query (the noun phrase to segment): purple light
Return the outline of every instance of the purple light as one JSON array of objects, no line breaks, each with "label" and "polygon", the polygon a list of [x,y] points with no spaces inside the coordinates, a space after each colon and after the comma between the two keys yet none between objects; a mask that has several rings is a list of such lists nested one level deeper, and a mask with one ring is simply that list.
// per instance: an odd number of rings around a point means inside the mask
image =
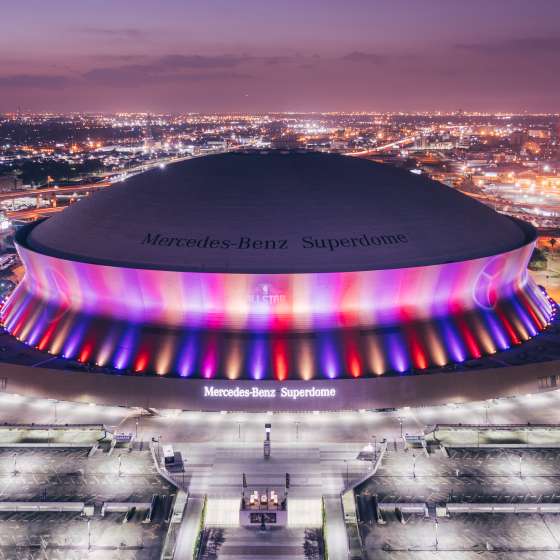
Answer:
[{"label": "purple light", "polygon": [[265,340],[260,335],[252,341],[252,347],[250,365],[251,377],[256,380],[261,380],[264,376],[265,367],[267,360],[267,356]]},{"label": "purple light", "polygon": [[385,333],[385,341],[387,348],[390,362],[394,370],[402,374],[410,368],[410,363],[406,351],[403,337],[402,337],[401,333]]},{"label": "purple light", "polygon": [[187,336],[180,354],[178,365],[178,372],[181,377],[189,377],[193,372],[196,357],[197,341],[197,336],[195,332],[190,332]]},{"label": "purple light", "polygon": [[121,342],[117,345],[116,355],[114,363],[114,368],[121,370],[127,368],[132,362],[136,339],[136,327],[132,326],[128,326]]}]

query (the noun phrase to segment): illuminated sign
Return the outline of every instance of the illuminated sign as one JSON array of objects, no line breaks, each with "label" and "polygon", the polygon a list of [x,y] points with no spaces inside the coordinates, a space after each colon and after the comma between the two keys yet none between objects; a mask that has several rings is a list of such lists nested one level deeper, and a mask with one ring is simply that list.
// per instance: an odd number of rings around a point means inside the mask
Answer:
[{"label": "illuminated sign", "polygon": [[219,387],[212,385],[205,385],[203,389],[203,396],[206,398],[224,398],[277,399],[289,399],[296,400],[300,399],[331,398],[336,397],[336,389],[332,388],[319,388],[314,386],[307,388],[295,388],[283,387],[278,390],[274,388],[270,389],[257,386],[245,387],[238,386],[233,388],[225,387]]}]

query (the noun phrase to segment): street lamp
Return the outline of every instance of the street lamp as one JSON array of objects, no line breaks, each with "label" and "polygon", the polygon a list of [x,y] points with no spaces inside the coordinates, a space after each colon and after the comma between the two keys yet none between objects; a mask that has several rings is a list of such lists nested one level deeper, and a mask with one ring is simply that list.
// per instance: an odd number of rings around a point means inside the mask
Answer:
[{"label": "street lamp", "polygon": [[416,456],[414,452],[413,452],[412,456],[413,462],[413,472],[412,470],[413,478],[417,477],[416,476],[415,471],[416,460]]},{"label": "street lamp", "polygon": [[436,518],[434,522],[435,534],[435,549],[437,552],[439,544],[438,539],[438,530],[439,524],[437,518]]},{"label": "street lamp", "polygon": [[119,455],[118,468],[118,476],[121,477],[122,473],[122,455]]},{"label": "street lamp", "polygon": [[522,478],[522,465],[523,455],[520,455],[519,458],[519,477]]},{"label": "street lamp", "polygon": [[87,522],[88,538],[88,550],[91,550],[91,521],[89,518]]}]

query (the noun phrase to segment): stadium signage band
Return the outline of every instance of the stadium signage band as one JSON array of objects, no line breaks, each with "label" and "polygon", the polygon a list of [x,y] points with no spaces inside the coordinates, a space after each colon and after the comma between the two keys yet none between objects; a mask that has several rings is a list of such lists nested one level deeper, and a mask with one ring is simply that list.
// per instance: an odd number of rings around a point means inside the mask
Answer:
[{"label": "stadium signage band", "polygon": [[203,389],[203,395],[205,398],[252,399],[290,399],[294,400],[303,399],[328,398],[332,398],[336,396],[336,389],[332,388],[319,388],[315,387],[305,388],[294,388],[283,387],[278,390],[274,388],[270,389],[258,387],[259,386],[246,387],[224,388],[211,385],[205,385]]},{"label": "stadium signage band", "polygon": [[[163,235],[159,233],[146,233],[140,244],[164,247],[174,247],[190,249],[257,250],[284,250],[289,249],[289,239],[258,239],[246,236],[242,236],[237,239],[216,239],[209,235],[198,238],[192,238]],[[364,233],[354,237],[344,237],[322,238],[311,236],[305,236],[300,239],[300,248],[307,249],[326,249],[333,251],[340,249],[391,246],[409,243],[409,237],[403,233],[391,234],[369,235]]]}]

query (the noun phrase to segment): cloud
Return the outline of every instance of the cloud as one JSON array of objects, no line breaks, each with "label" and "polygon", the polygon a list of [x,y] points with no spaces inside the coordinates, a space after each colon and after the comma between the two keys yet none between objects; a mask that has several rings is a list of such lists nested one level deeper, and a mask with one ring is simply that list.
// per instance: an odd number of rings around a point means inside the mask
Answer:
[{"label": "cloud", "polygon": [[158,71],[163,70],[193,68],[199,69],[210,68],[231,68],[254,59],[247,55],[220,55],[216,56],[188,55],[173,54],[159,58],[151,64],[146,66],[151,70]]},{"label": "cloud", "polygon": [[160,57],[138,61],[132,64],[123,64],[115,66],[103,66],[92,69],[82,74],[82,78],[88,82],[117,87],[134,87],[154,82],[158,83],[183,82],[222,79],[231,80],[250,79],[254,77],[252,74],[237,70],[242,66],[251,63],[273,65],[289,62],[293,58],[280,56],[256,57],[246,54],[201,55],[195,54],[169,54]]},{"label": "cloud", "polygon": [[98,68],[85,73],[83,77],[85,81],[99,85],[114,87],[130,87],[147,86],[155,84],[174,83],[182,83],[206,81],[219,80],[233,80],[250,79],[254,77],[246,73],[228,71],[194,72],[196,73],[174,72],[163,72],[159,70],[156,72],[146,72],[142,66],[132,66],[128,67],[108,68]]},{"label": "cloud", "polygon": [[[88,81],[121,87],[126,86],[134,86],[147,83],[152,80],[163,81],[180,81],[194,78],[188,72],[194,70],[198,71],[197,80],[202,77],[201,71],[207,70],[212,71],[236,68],[251,59],[249,56],[226,55],[210,56],[169,54],[144,63],[128,64],[116,66],[98,67],[84,73],[83,78]],[[239,77],[239,74],[231,73],[232,77]],[[222,77],[226,74],[221,73]]]},{"label": "cloud", "polygon": [[72,31],[83,34],[100,37],[118,39],[138,39],[149,35],[146,31],[136,28],[116,28],[94,27],[85,26],[85,27],[72,28]]},{"label": "cloud", "polygon": [[560,54],[560,37],[553,36],[549,37],[535,37],[513,38],[491,43],[463,43],[454,45],[456,49],[478,53],[486,55],[492,55],[513,54],[517,55],[528,54],[530,55],[551,53],[556,55]]},{"label": "cloud", "polygon": [[0,87],[27,88],[62,88],[69,84],[71,80],[68,77],[60,75],[45,75],[19,74],[18,75],[0,76]]},{"label": "cloud", "polygon": [[379,64],[385,63],[387,60],[387,56],[373,53],[368,53],[360,51],[353,51],[341,57],[342,60],[344,61],[356,63]]}]

